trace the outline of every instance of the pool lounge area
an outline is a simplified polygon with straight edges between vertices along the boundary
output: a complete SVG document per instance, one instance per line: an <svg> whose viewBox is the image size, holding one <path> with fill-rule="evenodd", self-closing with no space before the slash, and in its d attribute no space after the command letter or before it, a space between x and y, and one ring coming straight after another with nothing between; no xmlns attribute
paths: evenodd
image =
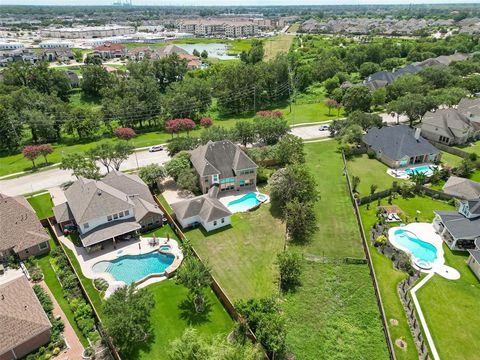
<svg viewBox="0 0 480 360"><path fill-rule="evenodd" d="M270 201L270 199L268 195L257 192L248 192L239 194L224 196L219 199L228 209L231 213L245 212L250 210L254 208L263 203L266 203Z"/></svg>
<svg viewBox="0 0 480 360"><path fill-rule="evenodd" d="M437 234L431 223L412 223L411 224L390 228L388 232L388 237L389 241L393 246L407 254L410 258L413 267L418 270L425 273L436 273L448 279L453 280L457 279L461 276L457 270L446 265L445 262L442 238Z"/></svg>
<svg viewBox="0 0 480 360"><path fill-rule="evenodd" d="M408 179L416 173L424 173L427 177L432 176L435 169L440 169L439 165L431 164L422 164L422 165L406 167L407 168L391 169L392 168L387 169L387 173L391 176L395 178L402 179Z"/></svg>

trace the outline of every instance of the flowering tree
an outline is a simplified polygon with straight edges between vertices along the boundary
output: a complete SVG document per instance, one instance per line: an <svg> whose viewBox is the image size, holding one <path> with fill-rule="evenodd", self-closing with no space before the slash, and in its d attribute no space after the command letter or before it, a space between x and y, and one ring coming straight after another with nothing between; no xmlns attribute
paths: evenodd
<svg viewBox="0 0 480 360"><path fill-rule="evenodd" d="M281 118L283 117L283 113L280 111L273 111L266 110L262 111L258 111L256 114L257 117L270 117Z"/></svg>
<svg viewBox="0 0 480 360"><path fill-rule="evenodd" d="M31 161L32 161L33 167L36 167L35 162L35 161L40 155L40 150L38 146L34 145L28 145L23 148L22 153L25 158Z"/></svg>
<svg viewBox="0 0 480 360"><path fill-rule="evenodd" d="M213 120L211 118L207 117L202 117L200 121L201 126L205 128L208 128L212 126L213 124Z"/></svg>
<svg viewBox="0 0 480 360"><path fill-rule="evenodd" d="M164 126L166 131L172 135L172 139L173 138L173 134L177 134L180 130L180 125L178 119L176 119L166 120Z"/></svg>
<svg viewBox="0 0 480 360"><path fill-rule="evenodd" d="M127 140L129 140L136 136L136 135L135 131L131 128L116 128L114 131L115 136L120 139Z"/></svg>
<svg viewBox="0 0 480 360"><path fill-rule="evenodd" d="M37 146L39 153L39 155L43 156L45 160L45 163L48 163L47 156L53 153L53 148L51 144L42 144Z"/></svg>
<svg viewBox="0 0 480 360"><path fill-rule="evenodd" d="M186 118L182 119L176 119L180 122L179 123L180 130L186 131L188 136L190 131L194 129L196 126L195 122L191 119Z"/></svg>

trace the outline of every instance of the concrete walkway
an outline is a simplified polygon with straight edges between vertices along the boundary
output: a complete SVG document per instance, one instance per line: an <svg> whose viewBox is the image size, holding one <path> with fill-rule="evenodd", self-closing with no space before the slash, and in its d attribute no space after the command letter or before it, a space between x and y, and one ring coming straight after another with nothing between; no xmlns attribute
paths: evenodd
<svg viewBox="0 0 480 360"><path fill-rule="evenodd" d="M70 323L67 318L65 314L59 305L54 296L44 281L38 283L48 294L52 300L53 308L52 312L54 317L60 317L64 324L64 328L63 335L65 341L67 345L67 348L54 358L56 359L65 360L82 359L82 356L84 349L79 339Z"/></svg>
<svg viewBox="0 0 480 360"><path fill-rule="evenodd" d="M411 295L424 332L428 342L432 355L434 360L440 360L439 355L434 343L432 336L430 332L425 318L416 294L417 291L429 280L433 277L435 273L433 272L429 274L419 283L411 290Z"/></svg>

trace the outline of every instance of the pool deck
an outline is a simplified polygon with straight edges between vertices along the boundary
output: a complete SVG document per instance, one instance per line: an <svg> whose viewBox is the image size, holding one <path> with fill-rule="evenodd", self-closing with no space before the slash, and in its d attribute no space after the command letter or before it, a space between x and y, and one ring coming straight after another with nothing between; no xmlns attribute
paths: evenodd
<svg viewBox="0 0 480 360"><path fill-rule="evenodd" d="M400 179L409 179L410 175L405 171L408 169L412 169L414 170L418 168L429 167L434 167L439 169L440 171L441 167L438 165L433 164L429 163L425 163L427 164L420 164L413 166L409 166L402 168L395 169L389 168L386 170L387 174L395 178ZM431 174L429 175L426 176L431 176Z"/></svg>
<svg viewBox="0 0 480 360"><path fill-rule="evenodd" d="M58 240L69 249L73 251L79 263L84 276L91 279L102 278L108 281L109 285L119 284L110 273L93 271L92 267L97 263L101 261L110 261L122 256L128 255L132 256L150 253L159 250L160 246L167 244L171 246L171 250L165 253L170 253L175 256L173 263L164 271L167 273L172 273L179 267L183 259L183 254L176 240L164 238L157 238L158 244L153 246L149 244L149 238L140 237L140 238L127 241L122 241L115 244L115 246L110 242L105 244L103 250L99 250L88 254L85 248L75 246L68 238L63 235L56 224L55 230ZM147 279L142 281L138 286L139 288L144 287L156 282L166 279L166 276L152 276Z"/></svg>
<svg viewBox="0 0 480 360"><path fill-rule="evenodd" d="M228 204L233 201L237 200L249 193L254 193L258 195L260 194L266 196L267 200L263 202L266 203L270 202L270 197L266 194L261 193L256 190L258 189L244 189L244 190L232 192L228 192L223 195L219 192L219 201L228 208Z"/></svg>

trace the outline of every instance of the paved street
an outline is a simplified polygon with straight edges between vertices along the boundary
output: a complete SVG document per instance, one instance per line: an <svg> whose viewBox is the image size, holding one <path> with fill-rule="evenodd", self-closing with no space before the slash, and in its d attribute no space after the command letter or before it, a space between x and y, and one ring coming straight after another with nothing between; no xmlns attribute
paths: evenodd
<svg viewBox="0 0 480 360"><path fill-rule="evenodd" d="M297 127L295 127L291 129L291 134L292 134L306 140L318 138L322 138L330 136L330 131L319 131L319 129L320 125L316 125Z"/></svg>
<svg viewBox="0 0 480 360"><path fill-rule="evenodd" d="M76 179L75 177L71 175L71 172L56 168L49 170L43 171L8 180L0 180L0 193L13 196L50 189L68 181L72 181ZM166 151L162 151L151 153L145 150L132 155L121 165L121 170L129 170L137 168L137 159L138 161L138 166L141 167L153 163L163 164L169 160L169 158ZM99 167L102 172L106 171L103 165L99 164Z"/></svg>

